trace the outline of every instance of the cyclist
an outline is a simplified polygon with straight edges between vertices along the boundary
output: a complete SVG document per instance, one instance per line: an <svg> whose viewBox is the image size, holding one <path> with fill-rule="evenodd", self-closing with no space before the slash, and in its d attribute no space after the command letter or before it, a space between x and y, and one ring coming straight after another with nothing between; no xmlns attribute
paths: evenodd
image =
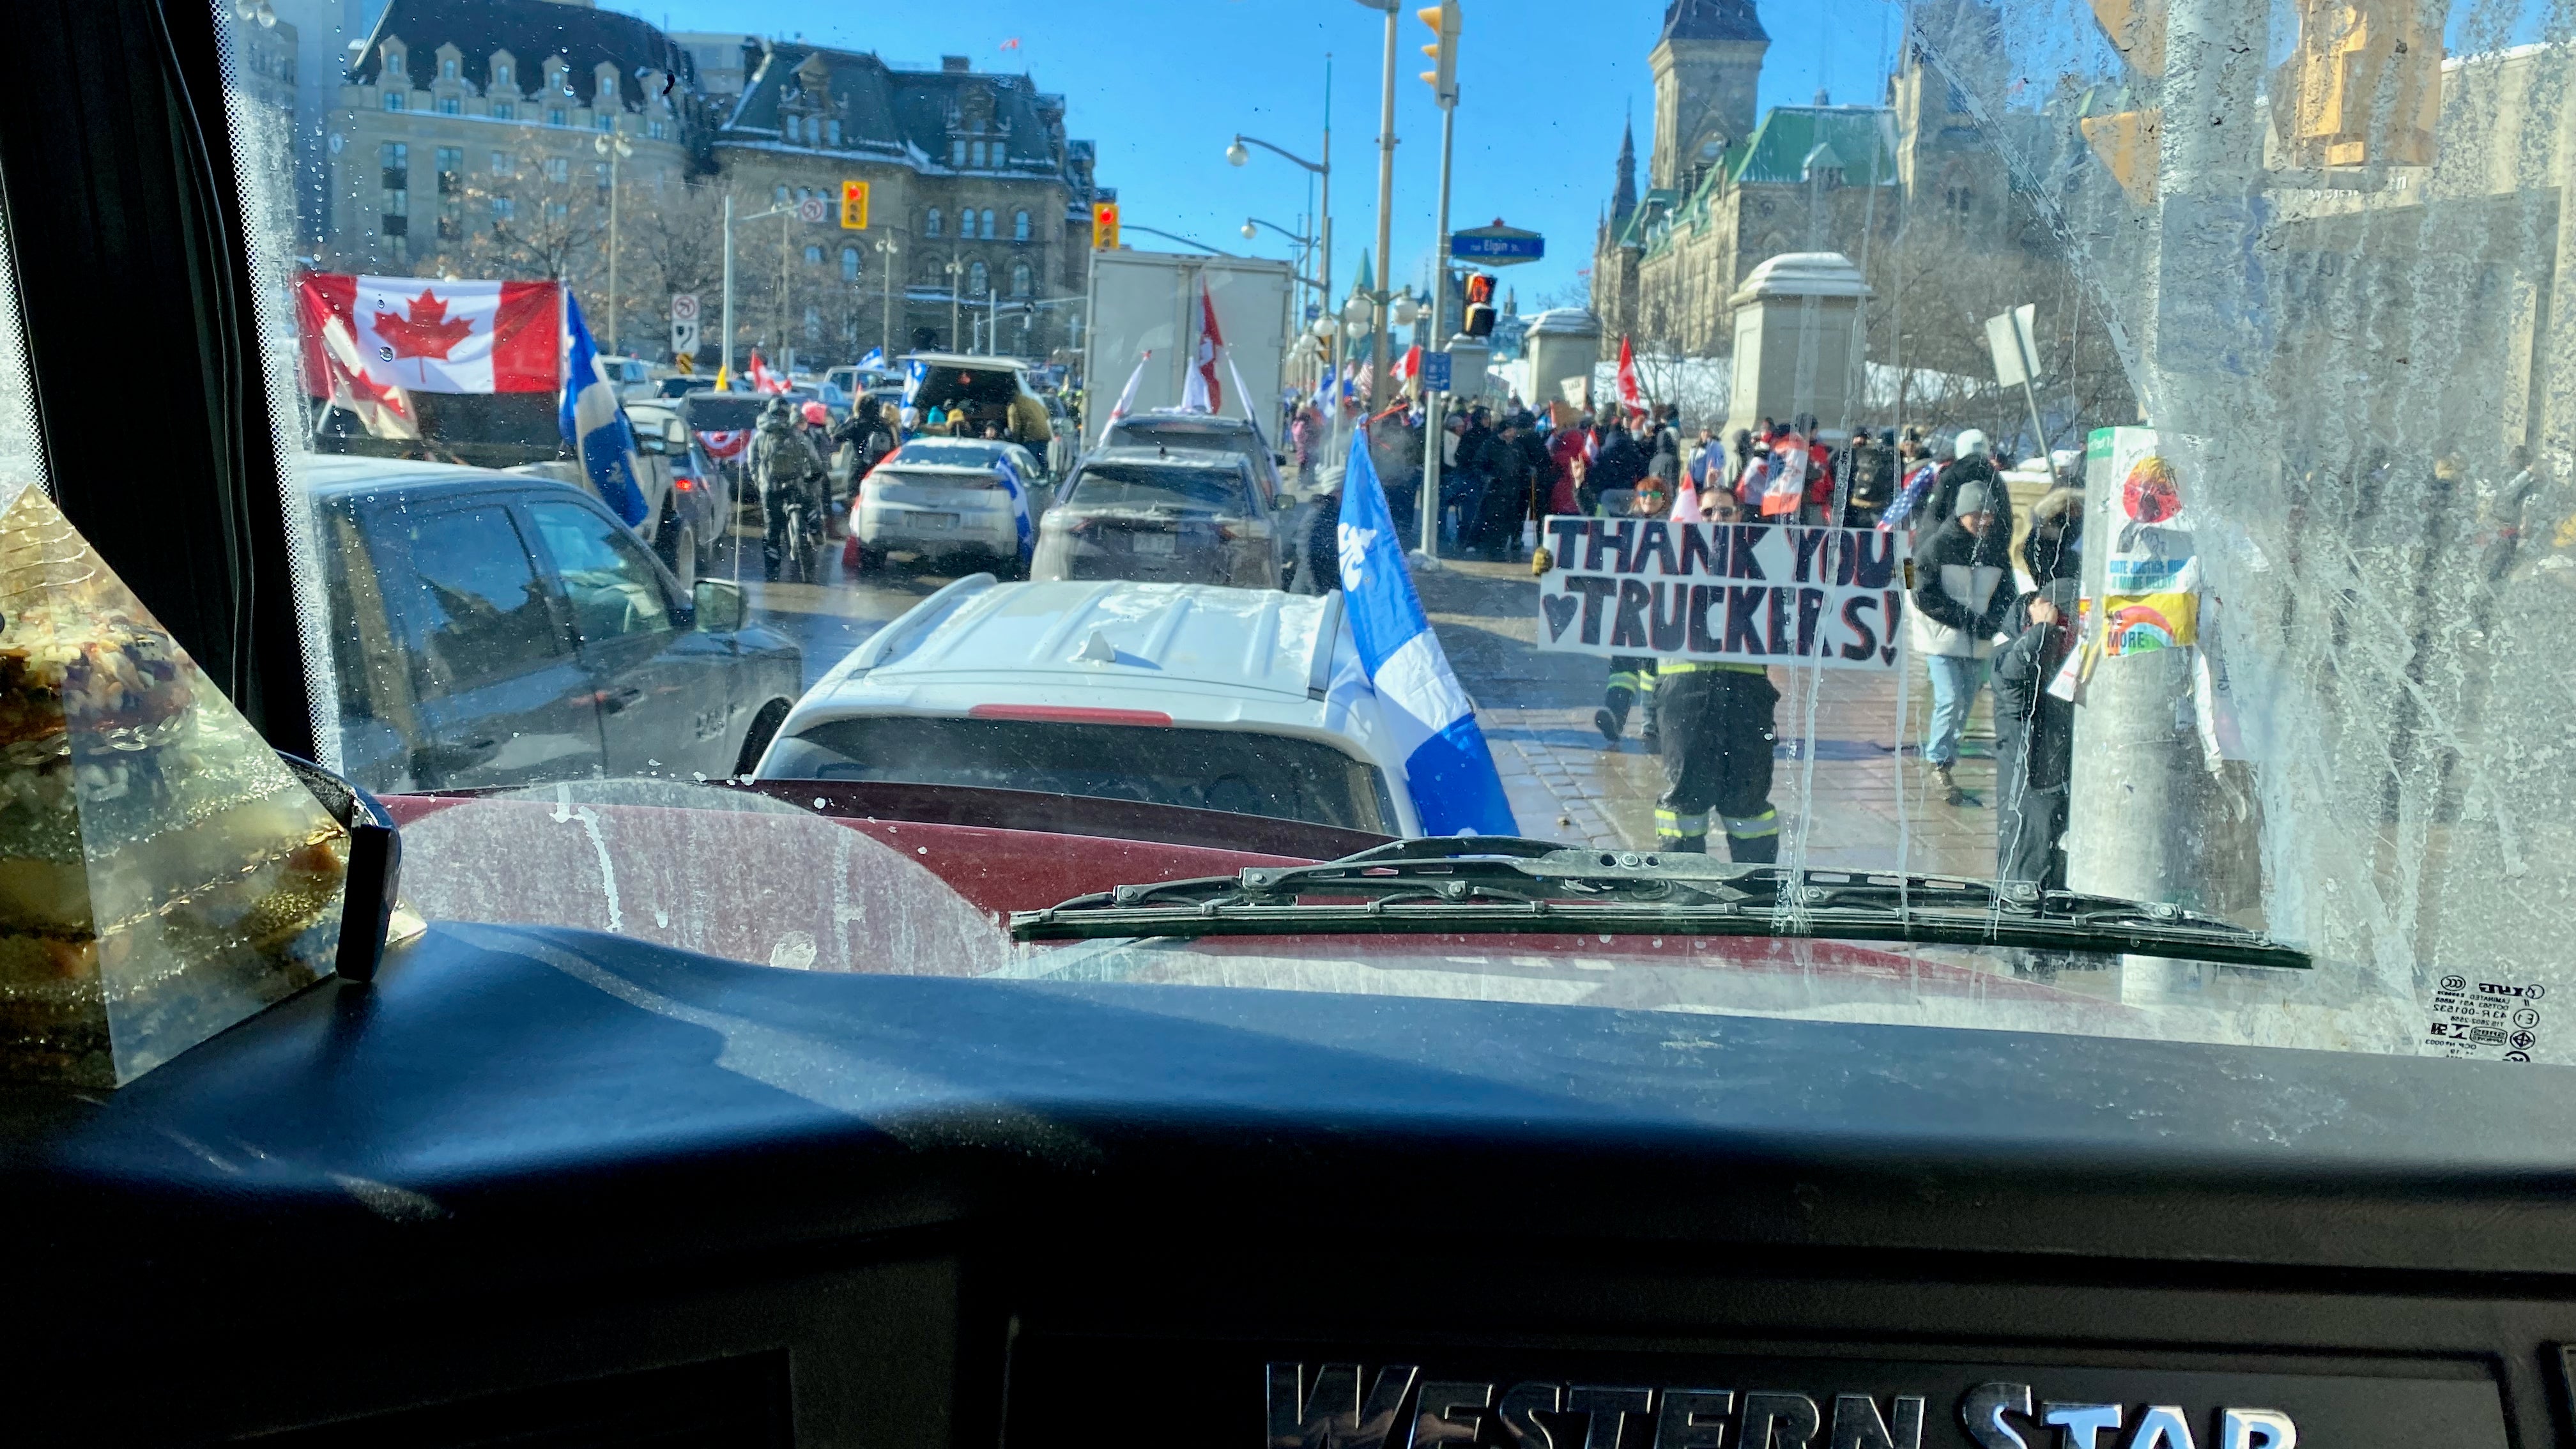
<svg viewBox="0 0 2576 1449"><path fill-rule="evenodd" d="M826 469L798 414L785 398L773 399L763 411L752 447L752 471L760 492L764 520L763 551L764 577L771 582L779 580L783 556L788 551L789 505L801 508L802 538L796 552L797 567L808 583L814 581L812 559L817 554L822 531Z"/></svg>

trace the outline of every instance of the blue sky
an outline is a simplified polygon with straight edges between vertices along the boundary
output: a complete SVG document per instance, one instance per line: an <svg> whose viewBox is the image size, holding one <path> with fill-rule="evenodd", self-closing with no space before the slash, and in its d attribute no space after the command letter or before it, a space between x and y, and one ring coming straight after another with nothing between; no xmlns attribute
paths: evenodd
<svg viewBox="0 0 2576 1449"><path fill-rule="evenodd" d="M1384 37L1382 14L1347 0L1284 5L1272 0L977 0L970 5L865 7L811 0L678 0L636 12L676 30L748 29L932 64L940 54L966 54L980 70L1029 71L1043 88L1067 95L1070 134L1098 141L1100 180L1118 189L1125 218L1240 252L1282 257L1288 245L1268 230L1249 243L1238 232L1248 214L1293 227L1307 204L1307 172L1261 152L1242 170L1226 165L1222 150L1238 129L1314 158L1325 118L1325 55L1331 53L1337 291L1345 290L1363 244L1375 245L1376 134ZM1546 235L1548 259L1500 273L1529 310L1541 294L1571 287L1588 263L1598 211L1609 195L1623 112L1635 108L1642 168L1651 133L1652 85L1646 58L1662 18L1661 0L1584 5L1517 0L1464 0L1452 226L1477 226L1499 218ZM1843 103L1878 97L1898 20L1890 0L1761 0L1760 13L1773 41L1762 79L1762 104L1808 102L1821 82ZM1399 282L1417 277L1433 244L1440 127L1416 47L1430 38L1406 1L1399 30L1393 253ZM1169 245L1138 235L1138 247Z"/></svg>

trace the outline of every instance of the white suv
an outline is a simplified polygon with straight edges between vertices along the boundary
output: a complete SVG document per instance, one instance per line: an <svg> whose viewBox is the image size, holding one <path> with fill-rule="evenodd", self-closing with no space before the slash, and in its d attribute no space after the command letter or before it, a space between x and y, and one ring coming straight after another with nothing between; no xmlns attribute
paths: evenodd
<svg viewBox="0 0 2576 1449"><path fill-rule="evenodd" d="M893 782L1031 791L1223 811L1406 837L1420 832L1395 741L1357 662L1338 592L1315 598L1210 585L1110 581L1001 584L985 573L954 582L882 629L812 687L792 709L756 770L758 778Z"/></svg>

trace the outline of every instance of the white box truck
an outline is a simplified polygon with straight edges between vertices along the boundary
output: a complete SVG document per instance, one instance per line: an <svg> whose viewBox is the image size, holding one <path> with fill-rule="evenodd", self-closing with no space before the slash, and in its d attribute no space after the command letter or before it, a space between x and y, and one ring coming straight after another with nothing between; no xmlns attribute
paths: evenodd
<svg viewBox="0 0 2576 1449"><path fill-rule="evenodd" d="M1177 407L1182 399L1185 373L1195 363L1202 283L1213 303L1220 331L1249 398L1237 398L1233 375L1219 363L1224 414L1254 416L1275 451L1281 446L1283 411L1281 389L1285 351L1293 335L1290 313L1294 271L1285 261L1165 253L1124 250L1091 253L1089 320L1084 361L1084 446L1097 446L1114 406L1142 355L1150 351L1135 410Z"/></svg>

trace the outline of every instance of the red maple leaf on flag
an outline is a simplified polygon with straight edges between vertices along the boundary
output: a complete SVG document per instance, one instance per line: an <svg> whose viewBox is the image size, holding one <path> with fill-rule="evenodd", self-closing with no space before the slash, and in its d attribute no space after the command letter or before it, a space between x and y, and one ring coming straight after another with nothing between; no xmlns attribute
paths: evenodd
<svg viewBox="0 0 2576 1449"><path fill-rule="evenodd" d="M420 357L447 360L453 347L472 331L472 321L465 319L448 320L446 304L425 287L421 295L406 304L410 316L402 318L378 309L372 317L372 328L393 349L393 359Z"/></svg>

